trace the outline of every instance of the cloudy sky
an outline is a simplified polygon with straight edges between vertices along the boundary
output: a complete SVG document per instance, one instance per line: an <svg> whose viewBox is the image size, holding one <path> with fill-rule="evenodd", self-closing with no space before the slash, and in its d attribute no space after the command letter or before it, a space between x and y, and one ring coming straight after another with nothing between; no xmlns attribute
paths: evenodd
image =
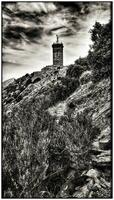
<svg viewBox="0 0 114 200"><path fill-rule="evenodd" d="M79 57L83 57L87 55L89 48L89 46L91 43L89 30L91 29L96 21L98 21L104 24L108 22L111 16L111 3L109 2L50 2L8 2L2 2L3 34L3 80L6 80L10 78L17 78L27 73L31 73L34 71L39 71L44 66L52 64L52 49L51 45L56 39L56 34L60 35L60 39L64 44L64 65L72 64Z"/></svg>

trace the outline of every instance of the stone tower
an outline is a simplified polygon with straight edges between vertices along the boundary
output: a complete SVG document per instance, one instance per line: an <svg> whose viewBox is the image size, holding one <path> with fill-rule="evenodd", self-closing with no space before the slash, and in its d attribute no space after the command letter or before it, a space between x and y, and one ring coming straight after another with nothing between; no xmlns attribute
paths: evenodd
<svg viewBox="0 0 114 200"><path fill-rule="evenodd" d="M53 49L53 65L56 66L63 66L63 47L64 47L62 43L59 43L59 39L58 35L56 35L57 39L56 43L53 43L52 47Z"/></svg>

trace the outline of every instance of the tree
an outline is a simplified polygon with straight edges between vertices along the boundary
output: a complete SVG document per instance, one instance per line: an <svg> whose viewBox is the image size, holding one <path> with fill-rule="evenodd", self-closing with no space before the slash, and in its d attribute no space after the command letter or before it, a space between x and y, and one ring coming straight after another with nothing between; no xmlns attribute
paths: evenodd
<svg viewBox="0 0 114 200"><path fill-rule="evenodd" d="M102 25L98 22L95 23L94 28L90 30L91 35L91 39L93 43L89 52L88 57L87 56L90 65L92 66L93 70L93 74L94 80L95 82L101 80L102 78L106 78L111 76L111 61L112 57L111 50L111 31L112 25L110 20L109 23L104 25Z"/></svg>

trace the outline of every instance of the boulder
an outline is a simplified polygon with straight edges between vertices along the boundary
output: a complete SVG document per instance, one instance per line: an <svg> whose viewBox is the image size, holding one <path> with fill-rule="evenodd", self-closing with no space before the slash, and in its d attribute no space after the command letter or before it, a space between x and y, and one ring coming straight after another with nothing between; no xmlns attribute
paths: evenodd
<svg viewBox="0 0 114 200"><path fill-rule="evenodd" d="M111 165L111 153L109 149L108 151L104 151L98 155L94 156L95 155L92 155L92 159L93 165L97 166L101 166L100 167L102 166L105 167L106 166L107 167Z"/></svg>

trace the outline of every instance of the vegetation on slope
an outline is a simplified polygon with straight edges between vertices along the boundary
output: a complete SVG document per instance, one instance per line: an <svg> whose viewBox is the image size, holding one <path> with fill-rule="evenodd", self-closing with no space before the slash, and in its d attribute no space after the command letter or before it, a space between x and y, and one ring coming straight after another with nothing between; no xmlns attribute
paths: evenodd
<svg viewBox="0 0 114 200"><path fill-rule="evenodd" d="M93 148L93 142L96 142L97 136L102 143L104 129L108 130L110 123L109 101L110 87L109 81L111 74L111 62L109 58L111 58L111 47L110 43L111 39L110 21L107 25L102 25L96 23L91 33L93 44L87 57L76 60L74 65L70 65L67 70L66 76L62 77L57 76L57 74L52 75L54 78L52 83L51 78L42 76L41 80L33 81L33 75L27 75L24 77L17 80L15 84L9 85L4 92L5 100L3 111L3 132L2 136L3 146L2 169L3 169L2 190L3 197L8 198L12 197L29 198L35 197L40 198L45 198L60 197L64 198L69 197L83 198L87 197L96 198L109 198L111 195L110 178L111 180L110 170L110 161L103 159L103 158L99 161L100 154L104 153L104 142L99 149ZM48 109L62 102L66 104L66 109L63 115L58 118L57 115L52 116ZM13 95L13 100L8 102L7 91L15 93L18 89L18 96ZM87 71L92 71L92 77L87 80L86 78ZM109 151L110 147L108 139L108 145L104 155ZM84 78L86 79L86 83L85 85ZM21 91L20 87L24 87Z"/></svg>

